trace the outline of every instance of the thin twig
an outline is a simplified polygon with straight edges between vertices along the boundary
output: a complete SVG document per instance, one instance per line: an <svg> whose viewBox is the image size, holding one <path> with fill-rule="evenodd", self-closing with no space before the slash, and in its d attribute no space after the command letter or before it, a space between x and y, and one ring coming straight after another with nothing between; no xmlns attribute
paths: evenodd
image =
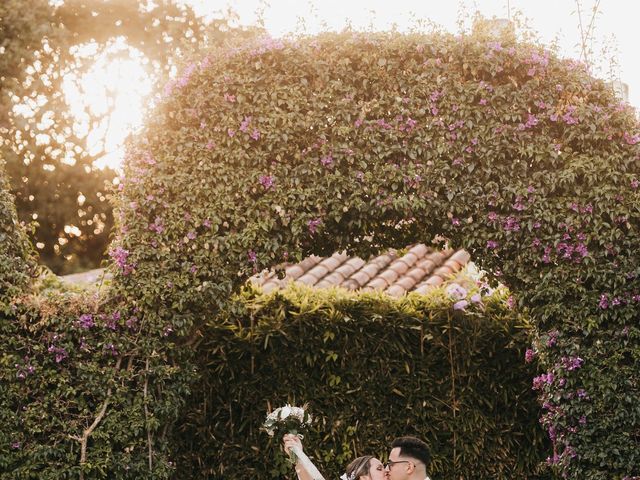
<svg viewBox="0 0 640 480"><path fill-rule="evenodd" d="M151 431L149 427L149 415L147 403L148 384L149 360L147 356L145 364L145 380L143 392L144 401L144 405L145 421L147 431L148 453L148 459L149 471L152 472L152 460L153 456L152 437Z"/></svg>
<svg viewBox="0 0 640 480"><path fill-rule="evenodd" d="M69 437L80 442L81 446L80 464L82 465L86 463L88 439L100 423L105 415L112 393L111 387L109 387L106 393L106 397L97 415L91 425L83 431L82 437L74 436ZM117 372L119 370L122 358L118 357L114 370ZM80 480L84 480L84 473L80 470Z"/></svg>
<svg viewBox="0 0 640 480"><path fill-rule="evenodd" d="M455 374L453 350L453 346L452 331L453 327L452 322L452 315L448 314L449 326L448 332L449 344L449 356L451 372L451 404L453 416L454 420L455 420L456 416L456 411L457 407L456 403L455 380ZM452 438L453 440L453 458L454 470L456 469L457 463L457 459L456 448L457 440L455 427L454 427ZM456 422L454 421L453 424L455 426Z"/></svg>
<svg viewBox="0 0 640 480"><path fill-rule="evenodd" d="M584 56L585 63L589 64L588 63L586 49L586 39L584 31L582 17L580 0L575 0L577 9L579 25L581 40L581 58Z"/></svg>

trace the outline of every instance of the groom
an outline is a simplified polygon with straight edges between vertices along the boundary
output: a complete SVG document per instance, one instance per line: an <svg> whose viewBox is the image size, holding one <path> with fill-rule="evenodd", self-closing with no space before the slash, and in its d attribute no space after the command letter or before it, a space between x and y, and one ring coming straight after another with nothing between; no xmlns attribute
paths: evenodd
<svg viewBox="0 0 640 480"><path fill-rule="evenodd" d="M404 436L395 439L392 443L388 462L384 466L384 478L387 480L431 480L426 471L427 466L430 462L430 454L428 445L420 439L410 436ZM299 436L291 434L285 434L283 440L283 446L286 452L295 445L302 449L302 444ZM296 465L296 470L299 479L304 480L312 478L308 472L302 467L299 461Z"/></svg>
<svg viewBox="0 0 640 480"><path fill-rule="evenodd" d="M395 439L392 443L388 461L385 465L385 478L389 480L430 480L426 472L426 468L430 461L430 456L429 449L426 443L416 437L404 436Z"/></svg>

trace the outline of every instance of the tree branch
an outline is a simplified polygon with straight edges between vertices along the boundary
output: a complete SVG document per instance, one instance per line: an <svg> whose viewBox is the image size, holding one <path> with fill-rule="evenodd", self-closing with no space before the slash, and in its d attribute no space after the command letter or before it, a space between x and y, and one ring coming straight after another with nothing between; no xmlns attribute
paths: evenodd
<svg viewBox="0 0 640 480"><path fill-rule="evenodd" d="M112 393L111 386L107 390L106 397L97 415L91 425L83 431L82 437L74 436L69 437L80 442L81 446L80 464L83 465L86 461L88 439L103 419L107 409ZM119 370L122 358L118 357L114 370L117 372ZM80 475L80 480L84 480L84 474L81 470Z"/></svg>

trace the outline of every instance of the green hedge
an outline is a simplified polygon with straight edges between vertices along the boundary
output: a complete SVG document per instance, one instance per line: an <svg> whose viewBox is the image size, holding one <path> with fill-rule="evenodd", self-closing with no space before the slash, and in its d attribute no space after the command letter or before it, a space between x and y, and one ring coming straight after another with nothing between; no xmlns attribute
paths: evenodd
<svg viewBox="0 0 640 480"><path fill-rule="evenodd" d="M33 291L13 301L11 317L0 317L0 480L55 480L63 478L86 479L144 479L168 478L174 468L168 460L172 446L166 440L169 428L189 392L187 387L193 380L193 374L180 352L167 347L167 336L143 334L141 316L119 305L116 299L99 295L95 290L66 289L54 275L38 280ZM180 365L167 363L168 352ZM149 465L150 444L152 461Z"/></svg>
<svg viewBox="0 0 640 480"><path fill-rule="evenodd" d="M383 295L291 288L265 296L250 290L243 295L244 312L230 316L224 324L212 325L202 331L202 340L195 349L198 369L202 377L191 396L174 438L178 478L249 478L262 479L291 477L291 466L276 462L279 439L272 440L259 429L268 409L288 403L301 404L307 401L316 420L304 443L327 478L338 478L351 459L366 453L386 458L393 437L412 433L428 441L434 459L428 470L433 478L498 479L549 478L535 475L547 449L546 435L538 423L539 407L530 386L535 369L524 361L525 351L530 342L530 324L508 307L505 291L496 292L459 312L452 308L454 302L442 287L427 296L413 295L399 301Z"/></svg>
<svg viewBox="0 0 640 480"><path fill-rule="evenodd" d="M0 272L2 311L2 415L12 430L3 436L2 464L21 467L21 478L83 475L92 478L167 478L175 465L170 442L175 421L194 378L194 342L202 335L214 335L226 312L236 309L230 299L250 274L283 261L345 249L366 256L388 247L443 240L467 249L480 266L511 289L519 307L530 314L536 335L532 352L546 371L533 382L545 412L541 419L552 441L547 455L557 472L573 480L616 480L640 475L640 335L638 320L640 300L640 128L632 110L616 100L609 86L591 77L582 65L510 36L368 34L341 33L279 41L265 39L223 52L216 51L185 68L129 147L121 193L116 198L120 228L112 250L114 283L88 312L101 318L91 356L81 351L79 317L66 303L67 294L21 296L29 284L30 257L6 189L0 187ZM79 423L89 426L108 398L105 416L92 434L85 459L77 449L78 442L57 434L78 435ZM25 356L42 358L43 369L26 383L16 373ZM57 363L54 334L62 335L76 353ZM46 420L49 405L72 397L62 415ZM75 387L77 368L92 372L86 384ZM33 409L22 410L24 398L32 399ZM55 316L42 314L53 301ZM107 355L111 343L119 354ZM107 326L115 314L116 329Z"/></svg>
<svg viewBox="0 0 640 480"><path fill-rule="evenodd" d="M481 32L471 35L331 34L280 41L269 39L205 57L185 68L141 133L131 142L119 206L122 230L117 241L119 273L115 279L116 290L158 330L170 323L179 336L189 336L210 313L211 322L226 306L231 293L254 271L311 254L346 250L366 256L383 248L441 239L468 250L480 267L510 287L520 307L527 308L540 335L534 347L547 373L535 383L547 413L541 418L553 440L548 456L558 472L576 480L616 480L640 474L640 337L637 320L640 303L640 129L632 108L617 101L610 86L590 76L584 65L507 34L500 38ZM557 331L558 339L550 344L545 339Z"/></svg>
<svg viewBox="0 0 640 480"><path fill-rule="evenodd" d="M23 228L18 221L13 197L9 190L9 182L4 170L4 163L0 158L0 315L9 313L11 300L29 286L32 277L36 271L33 249L30 245Z"/></svg>

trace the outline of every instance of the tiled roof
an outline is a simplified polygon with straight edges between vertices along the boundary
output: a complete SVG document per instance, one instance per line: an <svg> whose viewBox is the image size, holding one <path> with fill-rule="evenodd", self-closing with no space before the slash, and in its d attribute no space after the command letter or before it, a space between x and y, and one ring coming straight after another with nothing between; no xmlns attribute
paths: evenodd
<svg viewBox="0 0 640 480"><path fill-rule="evenodd" d="M319 288L338 286L350 290L369 291L374 290L383 291L391 296L398 297L408 292L425 293L430 289L443 283L462 270L471 258L466 250L434 250L423 244L418 244L409 248L407 252L400 257L395 249L366 261L358 257L351 257L344 253L336 253L329 257L310 256L298 263L285 266L285 278L279 280L273 271L266 271L251 278L253 283L262 287L263 291L268 292L282 288L290 282L295 282Z"/></svg>

